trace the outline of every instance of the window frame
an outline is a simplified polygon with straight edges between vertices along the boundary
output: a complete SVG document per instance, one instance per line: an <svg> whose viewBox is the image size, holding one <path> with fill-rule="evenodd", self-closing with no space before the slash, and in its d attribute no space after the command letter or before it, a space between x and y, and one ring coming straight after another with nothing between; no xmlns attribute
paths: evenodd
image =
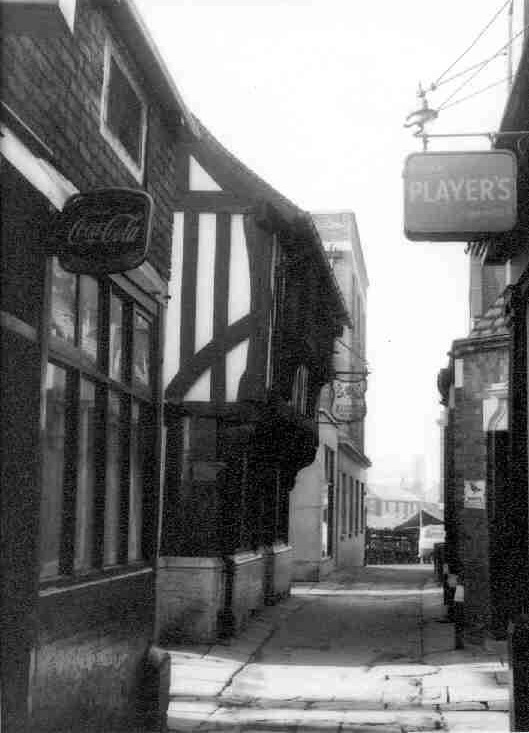
<svg viewBox="0 0 529 733"><path fill-rule="evenodd" d="M355 524L354 522L355 527L354 532L356 538L359 534L360 520L360 481L357 479L355 479Z"/></svg>
<svg viewBox="0 0 529 733"><path fill-rule="evenodd" d="M341 500L340 507L340 535L343 540L347 535L347 475L345 472L341 472L340 489Z"/></svg>
<svg viewBox="0 0 529 733"><path fill-rule="evenodd" d="M353 535L354 517L354 480L352 476L349 476L349 505L348 528L348 533L350 539Z"/></svg>
<svg viewBox="0 0 529 733"><path fill-rule="evenodd" d="M84 357L81 344L81 319L82 305L79 299L81 275L77 275L76 289L74 343L67 343L59 337L52 335L54 260L50 258L47 280L47 301L43 322L43 348L42 389L43 415L46 409L46 377L49 364L65 371L65 418L67 437L63 451L62 484L54 490L61 498L62 507L57 518L59 547L56 573L47 575L41 571L40 580L41 587L68 585L101 576L113 575L152 565L156 550L149 539L152 522L157 523L157 512L152 508L157 499L152 492L156 493L159 389L157 365L159 311L156 301L145 296L139 301L137 287L122 277L109 276L94 278L98 283L97 358L95 364ZM100 422L93 451L93 485L92 505L87 513L93 516L90 541L90 561L87 567L75 569L77 498L79 490L80 418L80 390L83 382L93 383L95 395L94 418ZM130 467L132 462L133 414L135 404L139 409L138 431L147 430L149 435L139 461L153 460L141 483L141 530L139 534L140 558L131 560L126 546L130 533L128 529L130 518L129 503L133 479ZM149 357L150 363L148 388L133 379L134 313L139 313L151 324ZM122 338L123 366L128 363L128 369L123 368L119 381L110 375L109 352L110 306L113 294L123 303ZM109 488L108 478L109 434L109 403L111 395L118 396L120 406L118 422L119 443L118 488ZM106 565L105 522L107 515L107 499L113 490L117 491L118 521L116 536L117 560ZM41 532L46 531L41 507ZM127 512L125 518L119 518L125 508ZM39 566L43 559L39 551Z"/></svg>
<svg viewBox="0 0 529 733"><path fill-rule="evenodd" d="M100 133L136 180L141 183L143 179L145 167L145 159L148 116L148 106L146 98L118 51L115 42L108 36L105 41L104 56L104 71L100 107ZM129 83L140 103L141 109L140 132L140 164L133 159L121 141L112 131L107 124L111 66L112 59L116 64Z"/></svg>

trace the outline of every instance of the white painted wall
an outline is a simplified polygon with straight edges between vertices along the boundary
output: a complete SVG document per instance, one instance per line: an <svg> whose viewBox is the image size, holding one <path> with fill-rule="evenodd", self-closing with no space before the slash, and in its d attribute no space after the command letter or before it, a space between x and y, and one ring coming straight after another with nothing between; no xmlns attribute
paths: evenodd
<svg viewBox="0 0 529 733"><path fill-rule="evenodd" d="M184 396L183 401L209 401L211 398L211 371L209 368L201 375Z"/></svg>
<svg viewBox="0 0 529 733"><path fill-rule="evenodd" d="M214 276L216 241L216 215L212 213L200 213L198 223L198 248L196 294L195 350L195 354L211 341L213 336L214 288ZM193 317L193 314L184 314L183 317Z"/></svg>
<svg viewBox="0 0 529 733"><path fill-rule="evenodd" d="M204 169L196 160L193 156L189 156L189 191L204 191L217 192L222 190L215 180Z"/></svg>
<svg viewBox="0 0 529 733"><path fill-rule="evenodd" d="M229 326L241 318L249 314L251 301L250 280L249 264L247 246L244 228L243 215L236 214L231 216L230 239L231 243L230 252L229 283L228 320Z"/></svg>

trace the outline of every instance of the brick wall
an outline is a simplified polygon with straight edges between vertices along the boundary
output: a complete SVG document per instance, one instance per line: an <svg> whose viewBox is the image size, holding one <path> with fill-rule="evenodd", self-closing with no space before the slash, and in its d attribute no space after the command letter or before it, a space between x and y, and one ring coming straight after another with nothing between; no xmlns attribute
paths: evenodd
<svg viewBox="0 0 529 733"><path fill-rule="evenodd" d="M154 197L155 209L151 249L148 259L163 277L169 277L172 216L180 191L184 188L185 162L180 146L182 130L174 116L169 119L159 100L155 98L130 50L125 48L118 32L103 10L88 0L78 0L73 34L66 28L54 36L44 38L7 34L2 39L2 58L0 83L3 100L15 113L54 152L54 166L81 191L110 186L143 187ZM147 99L148 112L145 173L142 183L136 180L100 133L100 118L104 65L105 42L110 35L131 74Z"/></svg>
<svg viewBox="0 0 529 733"><path fill-rule="evenodd" d="M455 405L452 415L454 456L453 461L458 552L462 562L460 569L464 577L465 595L465 622L469 637L480 641L490 625L490 606L489 529L486 503L483 509L471 508L465 504L465 481L487 481L487 435L483 428L483 401L489 386L506 380L508 365L506 348L484 349L479 343L468 340L455 346L454 357L463 360L463 384L455 389Z"/></svg>

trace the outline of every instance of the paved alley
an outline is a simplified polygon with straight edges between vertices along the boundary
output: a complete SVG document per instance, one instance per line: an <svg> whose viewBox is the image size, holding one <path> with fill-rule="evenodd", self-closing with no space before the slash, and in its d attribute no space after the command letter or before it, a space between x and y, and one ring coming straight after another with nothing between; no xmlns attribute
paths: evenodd
<svg viewBox="0 0 529 733"><path fill-rule="evenodd" d="M181 647L172 651L172 673L169 729L177 731L321 731L370 731L374 733L400 733L429 730L468 731L508 731L507 666L503 647L454 649L453 624L444 623L441 589L433 582L431 566L403 566L374 566L332 576L326 582L294 585L290 599L262 611L239 637L217 645Z"/></svg>

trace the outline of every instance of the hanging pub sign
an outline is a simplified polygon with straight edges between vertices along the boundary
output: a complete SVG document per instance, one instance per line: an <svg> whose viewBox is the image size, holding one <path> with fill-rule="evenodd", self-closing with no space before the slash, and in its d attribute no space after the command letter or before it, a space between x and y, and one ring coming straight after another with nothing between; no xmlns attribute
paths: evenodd
<svg viewBox="0 0 529 733"><path fill-rule="evenodd" d="M59 255L61 266L70 272L99 275L122 272L138 267L145 259L150 241L153 205L152 198L144 191L132 189L113 188L97 190L89 193L76 194L67 201L54 226L53 244L54 252Z"/></svg>
<svg viewBox="0 0 529 733"><path fill-rule="evenodd" d="M517 205L516 184L517 168L515 155L509 150L486 151L436 152L414 153L406 158L404 172L404 227L406 238L415 241L469 241L509 231L515 226L517 219Z"/></svg>
<svg viewBox="0 0 529 733"><path fill-rule="evenodd" d="M357 383L338 379L334 379L331 386L331 414L336 421L340 423L351 423L360 421L366 416L365 386L364 382Z"/></svg>

